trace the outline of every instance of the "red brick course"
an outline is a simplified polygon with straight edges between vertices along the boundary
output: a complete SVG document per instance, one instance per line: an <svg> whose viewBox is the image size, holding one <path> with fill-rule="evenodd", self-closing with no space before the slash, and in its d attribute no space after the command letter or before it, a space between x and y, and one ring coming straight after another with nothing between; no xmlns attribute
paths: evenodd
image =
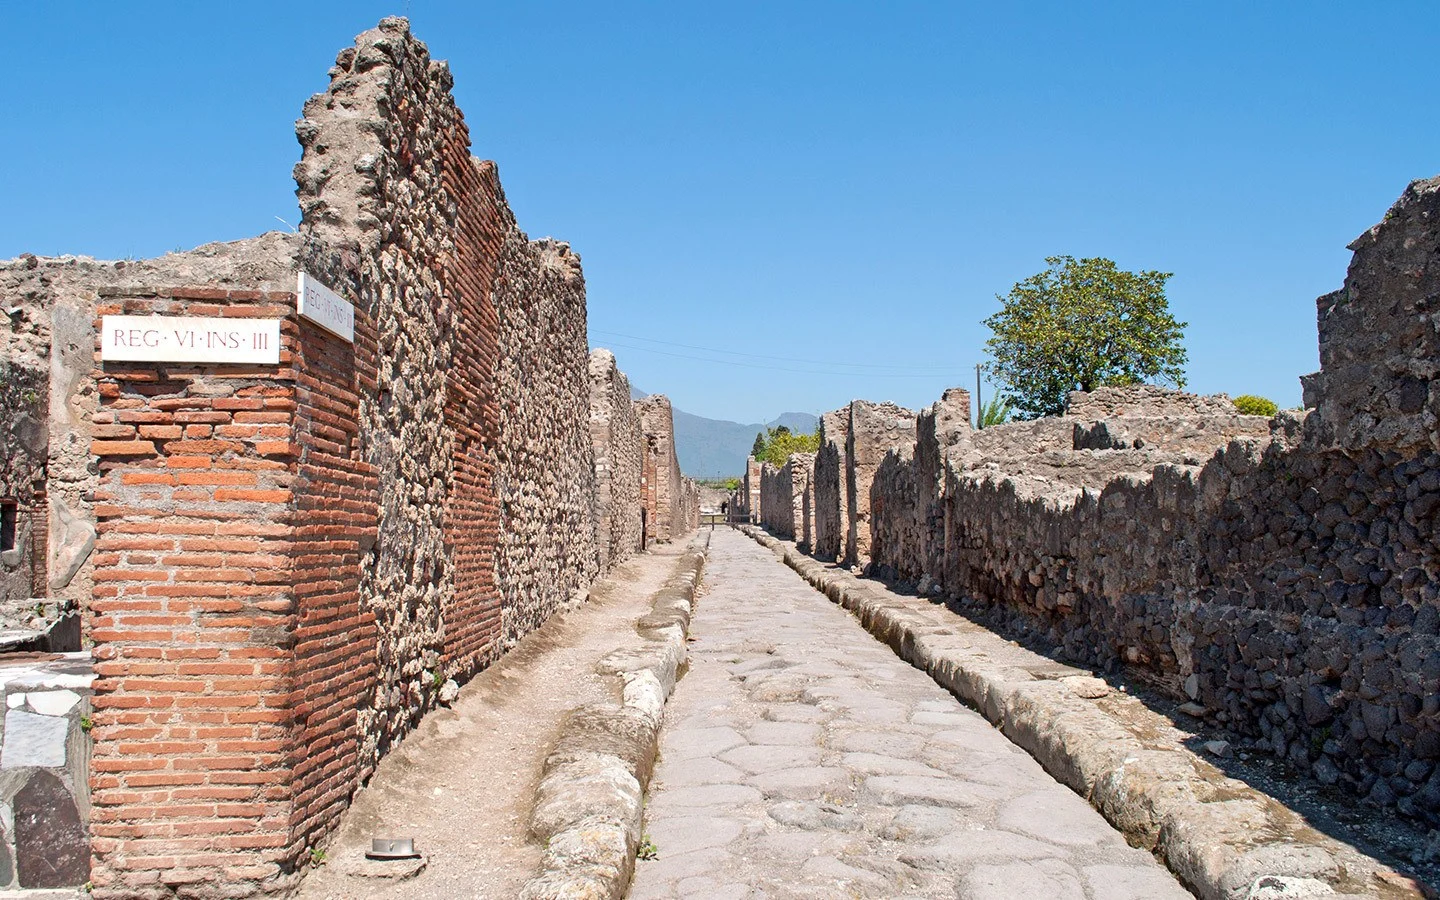
<svg viewBox="0 0 1440 900"><path fill-rule="evenodd" d="M244 865L261 878L275 878L292 866L298 824L294 792L310 784L292 773L310 719L296 720L310 676L297 679L295 660L311 653L305 630L317 605L300 546L318 532L305 529L305 503L294 498L313 496L313 475L296 460L267 458L255 447L258 437L239 433L226 440L191 440L183 425L198 413L217 426L235 422L234 400L253 407L277 398L296 408L298 326L287 320L279 368L206 367L160 364L101 365L95 451L99 466L95 587L89 615L96 662L91 788L94 883L99 895L164 896L213 877L217 867ZM205 288L154 290L147 296L105 296L96 313L242 315L287 315L293 297ZM282 411L278 426L303 441L309 425L297 414ZM190 299L227 300L197 314ZM141 429L144 439L116 440L128 428Z"/></svg>

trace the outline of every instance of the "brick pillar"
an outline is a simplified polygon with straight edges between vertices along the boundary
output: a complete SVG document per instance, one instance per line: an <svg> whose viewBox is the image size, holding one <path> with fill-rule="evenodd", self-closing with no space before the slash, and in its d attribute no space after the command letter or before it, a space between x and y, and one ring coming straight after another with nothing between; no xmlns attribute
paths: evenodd
<svg viewBox="0 0 1440 900"><path fill-rule="evenodd" d="M96 896L161 895L201 881L220 894L237 895L284 886L309 842L328 826L355 786L356 708L374 682L373 620L358 598L359 557L374 539L377 500L375 475L358 459L357 411L362 369L373 356L374 337L358 314L354 347L293 316L294 294L203 288L103 292L99 313L283 317L280 366L107 363L97 373L104 438L92 443L101 470L95 505L98 529L92 628L97 672L91 784Z"/></svg>

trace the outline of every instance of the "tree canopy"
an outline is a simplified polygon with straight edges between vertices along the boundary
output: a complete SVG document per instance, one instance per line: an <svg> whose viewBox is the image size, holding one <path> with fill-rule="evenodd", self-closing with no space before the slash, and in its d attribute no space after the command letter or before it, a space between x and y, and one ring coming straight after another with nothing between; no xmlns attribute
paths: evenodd
<svg viewBox="0 0 1440 900"><path fill-rule="evenodd" d="M769 462L777 466L783 465L792 453L817 451L819 446L819 434L818 427L813 434L793 434L788 427L782 425L767 429L766 433L757 435L756 445L757 451L752 453L757 460Z"/></svg>
<svg viewBox="0 0 1440 900"><path fill-rule="evenodd" d="M1177 321L1170 313L1164 287L1172 273L1123 271L1107 258L1047 257L1047 269L1015 284L1007 296L997 296L1003 308L983 322L994 332L985 345L993 359L987 368L1021 419L1062 414L1069 391L1156 381L1183 388L1187 354L1181 343L1185 323Z"/></svg>

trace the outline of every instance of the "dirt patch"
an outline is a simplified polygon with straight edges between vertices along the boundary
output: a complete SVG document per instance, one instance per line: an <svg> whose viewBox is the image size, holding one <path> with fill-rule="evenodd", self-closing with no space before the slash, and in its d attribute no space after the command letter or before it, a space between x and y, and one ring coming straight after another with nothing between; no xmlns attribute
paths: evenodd
<svg viewBox="0 0 1440 900"><path fill-rule="evenodd" d="M349 900L353 898L514 897L538 867L543 849L530 835L528 823L542 764L568 712L585 704L614 699L606 679L595 673L596 662L633 634L635 620L649 611L647 600L672 573L685 545L675 541L621 564L591 591L589 603L554 617L463 688L453 708L437 711L384 760L345 816L334 839L324 848L326 862L310 872L294 896L302 900ZM378 868L362 859L372 837L412 837L428 865L410 878L374 878L353 874Z"/></svg>

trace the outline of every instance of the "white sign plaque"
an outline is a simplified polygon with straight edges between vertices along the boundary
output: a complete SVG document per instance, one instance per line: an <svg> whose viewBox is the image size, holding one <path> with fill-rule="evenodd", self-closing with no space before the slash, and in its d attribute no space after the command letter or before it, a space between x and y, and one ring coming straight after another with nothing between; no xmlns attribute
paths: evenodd
<svg viewBox="0 0 1440 900"><path fill-rule="evenodd" d="M354 307L348 301L302 270L297 279L298 314L348 342L353 343L354 327Z"/></svg>
<svg viewBox="0 0 1440 900"><path fill-rule="evenodd" d="M205 364L279 364L280 320L272 319L104 315L101 327L101 357L103 361L181 362Z"/></svg>

